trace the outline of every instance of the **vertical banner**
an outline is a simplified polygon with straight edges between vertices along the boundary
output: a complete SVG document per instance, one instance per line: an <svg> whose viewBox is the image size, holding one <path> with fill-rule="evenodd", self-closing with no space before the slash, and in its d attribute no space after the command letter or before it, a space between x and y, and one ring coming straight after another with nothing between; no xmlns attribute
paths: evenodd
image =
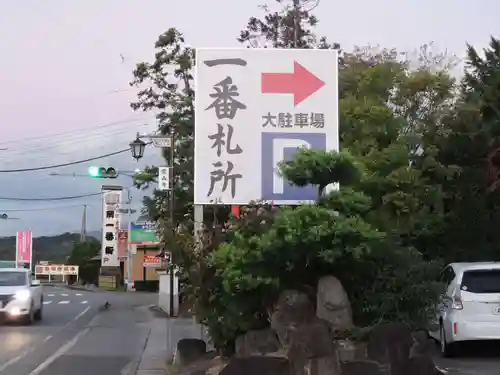
<svg viewBox="0 0 500 375"><path fill-rule="evenodd" d="M128 230L121 230L121 228L118 232L118 245L117 243L118 257L119 261L126 261L128 257Z"/></svg>
<svg viewBox="0 0 500 375"><path fill-rule="evenodd" d="M119 212L122 196L122 187L112 187L102 186L103 198L103 222L101 258L101 266L106 267L120 267L120 262L118 256L118 233L120 226L120 216Z"/></svg>
<svg viewBox="0 0 500 375"><path fill-rule="evenodd" d="M31 269L32 257L32 231L28 230L24 230L16 233L16 263L18 266L23 265L27 263L30 264Z"/></svg>

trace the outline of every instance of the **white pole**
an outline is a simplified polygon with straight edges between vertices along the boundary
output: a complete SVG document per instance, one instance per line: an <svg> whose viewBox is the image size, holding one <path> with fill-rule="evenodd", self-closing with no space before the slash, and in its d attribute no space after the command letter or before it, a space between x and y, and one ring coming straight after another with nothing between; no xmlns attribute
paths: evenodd
<svg viewBox="0 0 500 375"><path fill-rule="evenodd" d="M19 232L16 232L16 242L15 259L15 267L18 268L19 260L18 254L19 252Z"/></svg>
<svg viewBox="0 0 500 375"><path fill-rule="evenodd" d="M29 265L30 273L34 272L33 271L33 233L34 232L30 231L30 258Z"/></svg>
<svg viewBox="0 0 500 375"><path fill-rule="evenodd" d="M128 291L132 290L133 279L132 274L132 268L133 264L132 257L132 246L130 245L131 227L131 217L132 215L130 213L128 226L127 255L127 287Z"/></svg>

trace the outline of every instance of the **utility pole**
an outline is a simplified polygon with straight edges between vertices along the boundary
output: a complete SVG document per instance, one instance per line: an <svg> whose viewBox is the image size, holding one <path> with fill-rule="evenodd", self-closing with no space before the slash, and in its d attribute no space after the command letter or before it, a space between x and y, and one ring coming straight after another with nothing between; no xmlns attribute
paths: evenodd
<svg viewBox="0 0 500 375"><path fill-rule="evenodd" d="M170 185L171 183L169 194L169 206L170 222L171 222L173 238L176 230L174 220L175 197L174 192L175 185L174 164L175 150L174 148L175 142L173 129L171 129L171 136L170 153L169 157L170 161ZM174 304L174 290L175 292L174 284L175 280L174 273L175 269L174 264L174 256L173 251L170 251L170 262L169 283L170 295L169 312L171 317L173 317L175 313ZM166 243L165 246L169 246Z"/></svg>
<svg viewBox="0 0 500 375"><path fill-rule="evenodd" d="M86 240L87 235L86 222L86 215L87 205L84 205L84 208L82 218L82 223L80 237L80 242L85 242Z"/></svg>

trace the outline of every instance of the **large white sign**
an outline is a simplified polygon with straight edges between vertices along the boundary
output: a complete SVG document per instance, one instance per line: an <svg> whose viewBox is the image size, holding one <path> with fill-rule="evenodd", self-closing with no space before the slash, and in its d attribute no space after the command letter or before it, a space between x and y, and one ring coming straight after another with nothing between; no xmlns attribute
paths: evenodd
<svg viewBox="0 0 500 375"><path fill-rule="evenodd" d="M318 190L316 186L294 187L277 174L277 163L290 158L301 147L334 150L339 149L338 128L338 53L332 50L256 49L198 49L196 55L195 150L195 204L220 204L243 205L256 200L290 205L317 200Z"/></svg>
<svg viewBox="0 0 500 375"><path fill-rule="evenodd" d="M118 255L118 231L120 228L120 218L119 209L122 197L122 191L112 190L114 191L109 191L103 190L103 222L101 260L101 266L108 267L120 267L120 261Z"/></svg>

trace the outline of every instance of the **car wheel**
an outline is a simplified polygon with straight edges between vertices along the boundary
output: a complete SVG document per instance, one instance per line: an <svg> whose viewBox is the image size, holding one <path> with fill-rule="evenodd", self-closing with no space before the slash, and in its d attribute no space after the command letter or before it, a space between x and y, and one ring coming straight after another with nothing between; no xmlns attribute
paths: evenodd
<svg viewBox="0 0 500 375"><path fill-rule="evenodd" d="M446 336L444 327L442 323L441 322L440 329L440 343L439 341L440 347L440 351L442 356L447 358L452 357L455 355L454 349L452 345L446 341Z"/></svg>
<svg viewBox="0 0 500 375"><path fill-rule="evenodd" d="M34 305L32 304L28 313L25 317L24 322L27 325L32 325L35 321L35 314L36 312L34 308Z"/></svg>
<svg viewBox="0 0 500 375"><path fill-rule="evenodd" d="M40 306L40 307L34 314L34 320L39 321L41 321L43 317L43 301L42 299Z"/></svg>

